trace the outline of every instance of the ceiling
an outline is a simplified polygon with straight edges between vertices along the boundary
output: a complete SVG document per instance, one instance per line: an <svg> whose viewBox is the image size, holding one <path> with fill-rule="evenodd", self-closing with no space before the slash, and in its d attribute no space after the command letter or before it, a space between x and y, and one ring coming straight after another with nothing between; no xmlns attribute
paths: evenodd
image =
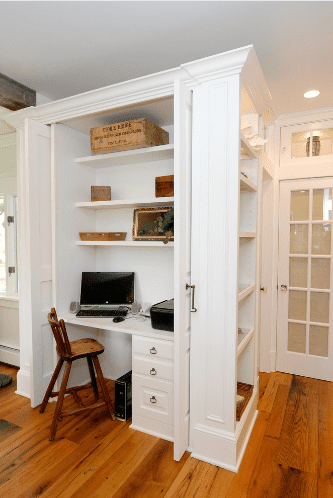
<svg viewBox="0 0 333 498"><path fill-rule="evenodd" d="M333 1L167 1L64 1L40 1L32 2L0 1L1 17L0 44L0 72L29 87L51 100L56 100L119 82L176 67L184 63L251 44L254 45L278 114L284 114L333 106L332 76L333 56L332 30L333 26ZM320 89L320 95L314 99L305 99L302 94L311 89Z"/></svg>

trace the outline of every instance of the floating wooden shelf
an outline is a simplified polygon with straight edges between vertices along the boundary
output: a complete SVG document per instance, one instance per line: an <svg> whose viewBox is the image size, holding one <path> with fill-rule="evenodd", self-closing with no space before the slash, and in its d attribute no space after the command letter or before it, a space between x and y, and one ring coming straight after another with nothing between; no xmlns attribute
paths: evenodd
<svg viewBox="0 0 333 498"><path fill-rule="evenodd" d="M239 284L238 295L238 302L245 298L245 297L251 293L255 290L255 285L253 284Z"/></svg>
<svg viewBox="0 0 333 498"><path fill-rule="evenodd" d="M241 148L243 149L242 153L249 156L249 159L255 159L259 157L260 152L257 152L250 144L250 143L243 134L244 133L240 133L241 139Z"/></svg>
<svg viewBox="0 0 333 498"><path fill-rule="evenodd" d="M173 248L174 246L174 242L168 242L168 244L165 244L161 241L77 241L75 245L86 246L114 246L137 247L152 247Z"/></svg>
<svg viewBox="0 0 333 498"><path fill-rule="evenodd" d="M76 203L76 207L83 208L98 210L103 209L118 209L127 208L150 207L159 207L172 206L174 203L174 197L162 197L160 198L153 198L141 199L125 200L103 201L86 202L82 202Z"/></svg>
<svg viewBox="0 0 333 498"><path fill-rule="evenodd" d="M257 186L250 180L244 176L245 175L240 174L240 191L243 192L256 192L257 190Z"/></svg>
<svg viewBox="0 0 333 498"><path fill-rule="evenodd" d="M246 383L237 382L237 394L240 396L244 397L244 399L241 403L236 406L236 421L240 421L242 415L252 395L253 389L253 385L245 384Z"/></svg>
<svg viewBox="0 0 333 498"><path fill-rule="evenodd" d="M158 146L131 150L90 156L75 159L75 161L80 164L86 165L95 168L99 168L147 162L156 161L164 159L169 159L174 157L174 145L172 144Z"/></svg>

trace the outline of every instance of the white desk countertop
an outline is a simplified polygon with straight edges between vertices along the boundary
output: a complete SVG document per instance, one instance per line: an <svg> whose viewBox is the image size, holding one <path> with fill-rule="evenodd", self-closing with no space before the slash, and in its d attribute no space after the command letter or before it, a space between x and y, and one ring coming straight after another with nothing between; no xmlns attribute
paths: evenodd
<svg viewBox="0 0 333 498"><path fill-rule="evenodd" d="M151 321L149 317L143 322L138 321L135 317L127 319L125 321L117 323L113 322L113 318L78 317L74 314L69 313L59 316L59 318L64 320L65 323L82 326L97 328L95 329L107 330L142 336L171 341L174 342L174 333L167 331L153 329L151 326Z"/></svg>

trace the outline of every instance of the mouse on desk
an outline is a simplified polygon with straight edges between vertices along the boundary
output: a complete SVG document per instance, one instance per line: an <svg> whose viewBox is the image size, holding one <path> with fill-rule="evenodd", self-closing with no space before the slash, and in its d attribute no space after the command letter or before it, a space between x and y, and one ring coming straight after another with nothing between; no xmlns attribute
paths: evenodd
<svg viewBox="0 0 333 498"><path fill-rule="evenodd" d="M124 317L120 316L115 316L117 317L113 318L113 322L119 323L120 322L124 321L125 319Z"/></svg>

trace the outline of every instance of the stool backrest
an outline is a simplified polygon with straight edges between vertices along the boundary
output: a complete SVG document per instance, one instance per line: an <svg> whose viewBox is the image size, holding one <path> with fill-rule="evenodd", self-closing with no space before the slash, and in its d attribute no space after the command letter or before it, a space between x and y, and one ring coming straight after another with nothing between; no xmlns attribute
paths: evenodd
<svg viewBox="0 0 333 498"><path fill-rule="evenodd" d="M58 320L55 308L52 308L50 312L47 317L51 327L57 346L58 351L61 356L67 357L72 355L70 344L67 334L64 321L61 319L59 322Z"/></svg>

